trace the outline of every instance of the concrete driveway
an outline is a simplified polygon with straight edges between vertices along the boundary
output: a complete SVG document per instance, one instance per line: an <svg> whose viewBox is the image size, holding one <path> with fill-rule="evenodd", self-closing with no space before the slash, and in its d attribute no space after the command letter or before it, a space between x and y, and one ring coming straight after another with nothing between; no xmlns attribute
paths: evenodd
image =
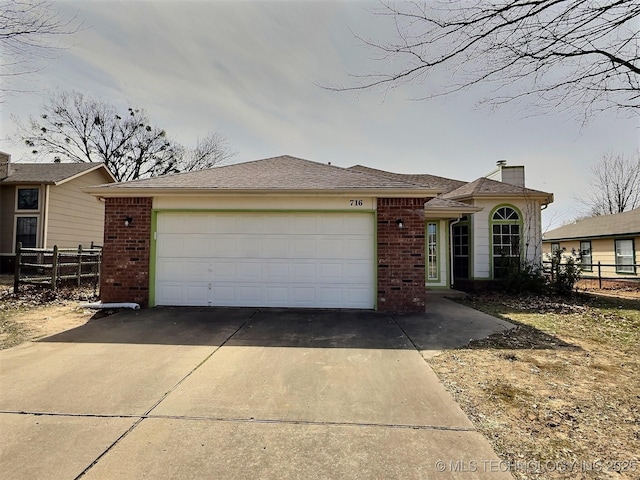
<svg viewBox="0 0 640 480"><path fill-rule="evenodd" d="M431 299L427 315L393 315L367 311L158 308L137 312L125 311L45 339L0 352L0 470L4 479L140 479L206 479L473 478L510 478L485 439L473 427L424 360L438 351L511 327L507 323L443 299Z"/></svg>

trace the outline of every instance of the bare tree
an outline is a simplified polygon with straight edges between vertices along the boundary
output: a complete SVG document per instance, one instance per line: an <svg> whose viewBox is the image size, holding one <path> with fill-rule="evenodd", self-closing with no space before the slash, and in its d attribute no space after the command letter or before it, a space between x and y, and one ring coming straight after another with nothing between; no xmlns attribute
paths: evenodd
<svg viewBox="0 0 640 480"><path fill-rule="evenodd" d="M635 158L627 159L622 155L606 154L598 163L591 167L591 178L589 184L589 193L577 200L587 208L589 216L613 214L640 208L640 149L635 154Z"/></svg>
<svg viewBox="0 0 640 480"><path fill-rule="evenodd" d="M441 1L385 3L373 13L391 18L395 22L396 40L388 43L358 37L383 65L380 72L352 75L353 85L328 87L337 91L370 89L375 87L392 88L408 83L421 83L433 76L443 75L447 78L437 90L426 92L423 99L449 94L480 84L490 84L491 92L484 102L494 106L531 96L537 99L539 108L550 110L576 107L587 116L595 110L612 109L637 114L640 103L640 34L639 29L640 3L636 0L443 0Z"/></svg>
<svg viewBox="0 0 640 480"><path fill-rule="evenodd" d="M75 33L79 30L80 24L75 17L66 20L61 18L50 0L0 0L0 79L3 83L0 92L2 96L15 90L7 84L12 77L19 76L34 72L40 68L41 60L51 58L61 47L55 40L63 36Z"/></svg>
<svg viewBox="0 0 640 480"><path fill-rule="evenodd" d="M119 113L115 107L75 92L69 93L62 92L57 94L44 105L39 118L30 117L26 126L15 118L19 139L32 149L30 154L35 158L81 163L90 162L103 162L119 181L123 181L207 168L224 162L236 154L229 149L225 137L219 133L211 133L192 148L186 148L176 142L169 140L165 131L151 125L145 111L129 107L126 113Z"/></svg>

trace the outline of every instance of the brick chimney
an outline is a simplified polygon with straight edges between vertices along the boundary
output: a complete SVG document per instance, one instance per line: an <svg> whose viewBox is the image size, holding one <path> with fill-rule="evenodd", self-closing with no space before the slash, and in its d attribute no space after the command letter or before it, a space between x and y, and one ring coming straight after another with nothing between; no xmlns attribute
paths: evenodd
<svg viewBox="0 0 640 480"><path fill-rule="evenodd" d="M11 155L0 151L0 180L7 178L12 173L11 170L12 170L10 162L11 160Z"/></svg>

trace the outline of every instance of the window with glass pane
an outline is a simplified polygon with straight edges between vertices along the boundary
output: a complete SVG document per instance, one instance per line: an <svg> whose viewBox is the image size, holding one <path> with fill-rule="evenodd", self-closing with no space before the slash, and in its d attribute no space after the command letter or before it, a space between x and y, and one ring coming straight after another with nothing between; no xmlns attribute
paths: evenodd
<svg viewBox="0 0 640 480"><path fill-rule="evenodd" d="M633 239L621 239L615 241L616 272L621 273L636 273L634 254L634 244Z"/></svg>
<svg viewBox="0 0 640 480"><path fill-rule="evenodd" d="M39 189L37 188L19 188L17 192L17 210L38 210Z"/></svg>
<svg viewBox="0 0 640 480"><path fill-rule="evenodd" d="M592 258L591 241L580 241L581 267L583 271L592 271Z"/></svg>
<svg viewBox="0 0 640 480"><path fill-rule="evenodd" d="M438 278L437 246L437 223L427 223L427 276L428 280L437 280Z"/></svg>
<svg viewBox="0 0 640 480"><path fill-rule="evenodd" d="M469 278L469 225L463 224L456 224L453 228L454 272L454 278L465 279Z"/></svg>
<svg viewBox="0 0 640 480"><path fill-rule="evenodd" d="M560 244L558 243L552 243L551 246L551 252L554 253L560 250Z"/></svg>
<svg viewBox="0 0 640 480"><path fill-rule="evenodd" d="M520 218L518 212L514 209L510 207L500 207L493 213L491 230L492 236L492 247L494 274L494 278L503 278L508 272L511 269L518 266L520 259Z"/></svg>
<svg viewBox="0 0 640 480"><path fill-rule="evenodd" d="M37 217L18 217L16 224L16 246L20 241L23 247L33 248L36 247L37 233Z"/></svg>

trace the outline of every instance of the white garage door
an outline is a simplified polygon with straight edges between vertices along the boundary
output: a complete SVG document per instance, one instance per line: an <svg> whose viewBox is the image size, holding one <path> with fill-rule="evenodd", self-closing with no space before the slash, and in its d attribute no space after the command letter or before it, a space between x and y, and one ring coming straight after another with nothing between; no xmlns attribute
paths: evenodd
<svg viewBox="0 0 640 480"><path fill-rule="evenodd" d="M157 216L155 303L161 305L353 308L374 308L374 216L370 213L161 213Z"/></svg>

